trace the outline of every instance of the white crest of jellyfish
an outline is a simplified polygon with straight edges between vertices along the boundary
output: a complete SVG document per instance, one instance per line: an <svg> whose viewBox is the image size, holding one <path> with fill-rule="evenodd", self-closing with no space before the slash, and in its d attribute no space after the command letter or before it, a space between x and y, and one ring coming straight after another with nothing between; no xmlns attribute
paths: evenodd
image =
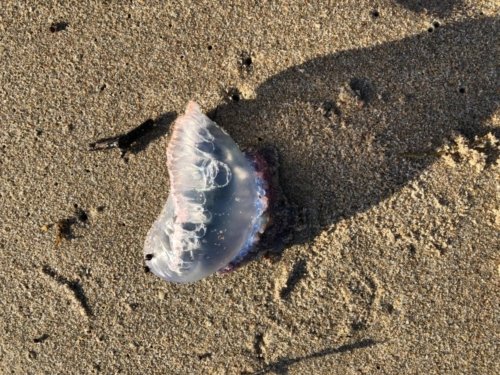
<svg viewBox="0 0 500 375"><path fill-rule="evenodd" d="M230 268L239 262L250 252L264 230L269 219L268 212L269 185L265 177L265 161L255 155L245 155L227 133L202 113L199 106L193 102L189 102L184 115L180 116L173 125L172 135L167 148L167 164L170 180L170 193L162 211L147 235L144 250L146 264L151 272L169 281L184 283L197 281L215 272Z"/></svg>

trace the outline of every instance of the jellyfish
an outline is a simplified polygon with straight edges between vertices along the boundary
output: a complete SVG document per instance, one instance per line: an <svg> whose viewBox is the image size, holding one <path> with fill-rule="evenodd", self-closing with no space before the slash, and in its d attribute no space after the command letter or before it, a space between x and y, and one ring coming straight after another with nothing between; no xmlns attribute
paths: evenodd
<svg viewBox="0 0 500 375"><path fill-rule="evenodd" d="M250 150L244 153L226 132L204 114L196 102L189 102L185 112L175 121L167 148L167 164L170 181L170 192L162 211L147 234L144 247L144 254L147 270L168 281L180 283L194 282L217 272L228 272L242 264L255 250L260 239L272 220L271 209L277 188L273 183L269 161L265 154Z"/></svg>

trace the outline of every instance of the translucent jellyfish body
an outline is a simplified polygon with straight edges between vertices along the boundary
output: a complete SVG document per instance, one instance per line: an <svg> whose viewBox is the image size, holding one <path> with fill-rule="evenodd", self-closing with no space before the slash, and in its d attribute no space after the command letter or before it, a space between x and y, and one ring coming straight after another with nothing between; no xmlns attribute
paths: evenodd
<svg viewBox="0 0 500 375"><path fill-rule="evenodd" d="M151 272L169 281L184 283L197 281L217 271L224 271L241 261L252 249L265 229L269 219L268 210L269 185L265 177L265 161L256 155L242 153L228 134L201 112L200 108L195 102L189 102L185 114L176 119L167 149L167 164L170 180L170 194L162 211L147 235L144 250L146 264Z"/></svg>

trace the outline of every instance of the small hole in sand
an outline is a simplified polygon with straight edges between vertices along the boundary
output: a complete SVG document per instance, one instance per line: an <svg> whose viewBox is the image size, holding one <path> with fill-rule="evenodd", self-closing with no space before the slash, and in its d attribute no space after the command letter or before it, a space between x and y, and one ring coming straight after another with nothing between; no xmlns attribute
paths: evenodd
<svg viewBox="0 0 500 375"><path fill-rule="evenodd" d="M248 67L252 65L252 58L249 56L243 58L242 63L243 66L247 66Z"/></svg>
<svg viewBox="0 0 500 375"><path fill-rule="evenodd" d="M233 87L234 88L230 88L227 93L230 100L236 102L240 101L241 97L241 95L238 89Z"/></svg>
<svg viewBox="0 0 500 375"><path fill-rule="evenodd" d="M80 209L76 211L76 213L78 220L84 223L88 221L88 216L86 212L84 210Z"/></svg>
<svg viewBox="0 0 500 375"><path fill-rule="evenodd" d="M244 74L251 74L253 70L253 60L250 53L248 52L242 52L240 56L239 64L240 68L240 71Z"/></svg>

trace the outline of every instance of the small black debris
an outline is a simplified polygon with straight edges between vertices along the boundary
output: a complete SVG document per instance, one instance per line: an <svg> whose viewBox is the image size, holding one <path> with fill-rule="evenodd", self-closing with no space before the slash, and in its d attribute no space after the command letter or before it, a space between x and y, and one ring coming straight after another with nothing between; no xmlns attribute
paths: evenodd
<svg viewBox="0 0 500 375"><path fill-rule="evenodd" d="M45 340L49 338L49 335L45 333L46 334L42 334L41 336L34 339L33 340L34 343L41 343L45 341Z"/></svg>
<svg viewBox="0 0 500 375"><path fill-rule="evenodd" d="M69 23L65 21L61 21L59 22L53 22L50 27L50 31L53 33L63 31L69 26Z"/></svg>
<svg viewBox="0 0 500 375"><path fill-rule="evenodd" d="M198 359L201 360L207 359L212 357L212 353L208 352L206 353L200 354L198 355Z"/></svg>
<svg viewBox="0 0 500 375"><path fill-rule="evenodd" d="M152 260L153 256L153 254L146 254L145 257L145 259L149 261Z"/></svg>

